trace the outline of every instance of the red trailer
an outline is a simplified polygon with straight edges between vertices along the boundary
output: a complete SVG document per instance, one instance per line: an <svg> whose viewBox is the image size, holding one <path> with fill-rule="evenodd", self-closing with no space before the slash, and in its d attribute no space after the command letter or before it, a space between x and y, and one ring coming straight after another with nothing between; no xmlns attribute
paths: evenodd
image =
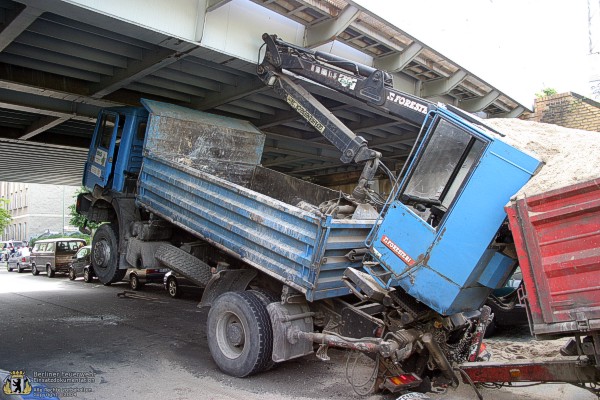
<svg viewBox="0 0 600 400"><path fill-rule="evenodd" d="M600 178L529 197L523 197L511 202L506 209L524 281L524 290L521 296L526 305L532 334L539 340L572 337L560 353L571 357L556 361L521 360L517 363L468 363L461 366L473 382L512 382L527 381L550 382L568 382L584 387L598 394L597 386L600 381Z"/></svg>

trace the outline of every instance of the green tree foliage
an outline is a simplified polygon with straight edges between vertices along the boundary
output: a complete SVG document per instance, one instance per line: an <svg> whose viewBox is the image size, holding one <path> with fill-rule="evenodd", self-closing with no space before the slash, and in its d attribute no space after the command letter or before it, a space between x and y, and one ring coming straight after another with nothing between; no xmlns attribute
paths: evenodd
<svg viewBox="0 0 600 400"><path fill-rule="evenodd" d="M6 205L10 202L6 199L2 198L0 198L0 232L4 232L4 230L10 223L12 219L8 210L7 209Z"/></svg>
<svg viewBox="0 0 600 400"><path fill-rule="evenodd" d="M557 94L557 91L553 88L545 88L540 92L536 93L536 97L539 98L543 97L550 96Z"/></svg>
<svg viewBox="0 0 600 400"><path fill-rule="evenodd" d="M76 204L73 204L68 207L69 209L69 213L70 217L69 224L73 226L77 227L81 230L90 229L92 230L97 228L98 224L88 221L86 217L76 212ZM77 192L74 197L76 198L79 193L85 193L88 191L82 186Z"/></svg>

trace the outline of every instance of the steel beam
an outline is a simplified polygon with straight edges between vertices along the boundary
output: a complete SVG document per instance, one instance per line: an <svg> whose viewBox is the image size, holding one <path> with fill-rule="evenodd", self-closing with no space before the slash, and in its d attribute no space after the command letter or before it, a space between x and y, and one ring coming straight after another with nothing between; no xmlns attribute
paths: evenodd
<svg viewBox="0 0 600 400"><path fill-rule="evenodd" d="M63 123L64 122L70 119L70 116L65 116L56 118L48 116L42 116L29 126L24 135L18 138L21 140L26 140L45 131Z"/></svg>
<svg viewBox="0 0 600 400"><path fill-rule="evenodd" d="M88 122L94 122L99 109L97 106L84 103L73 103L69 101L34 95L26 93L0 89L0 108L12 109L39 115L43 115L60 118L67 117Z"/></svg>
<svg viewBox="0 0 600 400"><path fill-rule="evenodd" d="M178 61L188 53L199 46L185 43L179 51L175 51L162 47L160 47L149 53L145 54L142 60L131 61L127 68L120 71L110 77L104 78L97 84L90 85L90 92L94 98L101 98L142 78Z"/></svg>
<svg viewBox="0 0 600 400"><path fill-rule="evenodd" d="M500 97L500 92L496 90L492 90L484 96L478 98L470 99L462 101L459 104L460 108L464 109L465 111L474 112L480 111L484 109L494 102L498 98Z"/></svg>
<svg viewBox="0 0 600 400"><path fill-rule="evenodd" d="M446 78L437 79L423 83L421 87L421 97L426 98L447 94L461 83L469 74L464 70L460 69L452 75Z"/></svg>
<svg viewBox="0 0 600 400"><path fill-rule="evenodd" d="M492 117L497 118L516 118L526 111L525 107L521 106L517 106L517 107L510 111L505 113L493 115L495 116Z"/></svg>
<svg viewBox="0 0 600 400"><path fill-rule="evenodd" d="M206 12L211 12L230 2L232 0L207 0L206 3Z"/></svg>
<svg viewBox="0 0 600 400"><path fill-rule="evenodd" d="M0 52L4 51L9 44L10 44L23 32L43 13L43 10L29 6L25 6L25 8L18 13L4 28L0 33Z"/></svg>
<svg viewBox="0 0 600 400"><path fill-rule="evenodd" d="M226 86L219 92L207 95L204 99L199 102L192 102L192 108L196 108L200 110L208 110L226 104L235 100L241 99L252 94L263 92L269 89L261 80L255 77L249 77L245 79L238 78L236 86Z"/></svg>
<svg viewBox="0 0 600 400"><path fill-rule="evenodd" d="M305 47L310 48L335 40L337 36L341 34L359 15L360 11L357 7L349 4L345 7L335 19L324 21L313 26L306 28L304 41L305 43Z"/></svg>
<svg viewBox="0 0 600 400"><path fill-rule="evenodd" d="M419 53L423 50L423 46L417 42L413 42L410 46L406 47L402 52L396 53L390 55L375 59L374 62L374 67L378 69L384 70L390 72L401 72L413 59L417 57Z"/></svg>

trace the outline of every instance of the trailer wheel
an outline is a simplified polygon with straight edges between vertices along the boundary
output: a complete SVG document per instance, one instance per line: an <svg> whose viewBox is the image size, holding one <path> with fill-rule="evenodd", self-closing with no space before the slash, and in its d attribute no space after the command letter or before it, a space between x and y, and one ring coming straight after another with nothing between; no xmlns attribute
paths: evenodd
<svg viewBox="0 0 600 400"><path fill-rule="evenodd" d="M214 302L209 312L207 323L208 327L207 332L209 348L213 359L221 370L229 375L237 377L245 377L262 371L270 367L272 358L273 335L270 319L264 303L256 294L248 291L242 292L228 292L221 295Z"/></svg>
<svg viewBox="0 0 600 400"><path fill-rule="evenodd" d="M95 274L103 284L107 284L119 281L125 276L126 270L118 268L118 235L111 224L103 224L98 229L93 237L92 250L92 256Z"/></svg>

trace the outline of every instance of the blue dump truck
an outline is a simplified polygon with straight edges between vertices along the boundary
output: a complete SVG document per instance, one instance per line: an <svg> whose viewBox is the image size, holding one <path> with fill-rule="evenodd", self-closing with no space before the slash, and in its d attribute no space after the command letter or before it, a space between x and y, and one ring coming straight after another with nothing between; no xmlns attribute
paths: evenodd
<svg viewBox="0 0 600 400"><path fill-rule="evenodd" d="M240 378L267 370L276 363L313 353L325 361L330 347L366 352L375 362L371 381L356 390L425 391L458 384L453 365L478 358L482 335L490 316L484 302L492 290L502 286L517 265L503 206L529 180L541 162L501 141L502 135L457 109L431 103L394 90L387 73L361 66L344 69L336 57L296 47L265 33L266 55L257 70L259 77L340 151L342 162L365 164L353 194L343 194L260 166L265 135L247 122L145 99L142 106L105 109L100 111L82 181L89 192L78 195L77 210L91 221L102 222L93 238L92 259L96 275L105 284L121 280L127 268L169 267L204 288L201 306L210 307L207 320L208 345L215 363L226 373ZM417 142L386 201L382 201L369 185L380 169L390 175L378 152L368 148L365 139L355 135L283 71L289 70L399 116L416 126Z"/></svg>

